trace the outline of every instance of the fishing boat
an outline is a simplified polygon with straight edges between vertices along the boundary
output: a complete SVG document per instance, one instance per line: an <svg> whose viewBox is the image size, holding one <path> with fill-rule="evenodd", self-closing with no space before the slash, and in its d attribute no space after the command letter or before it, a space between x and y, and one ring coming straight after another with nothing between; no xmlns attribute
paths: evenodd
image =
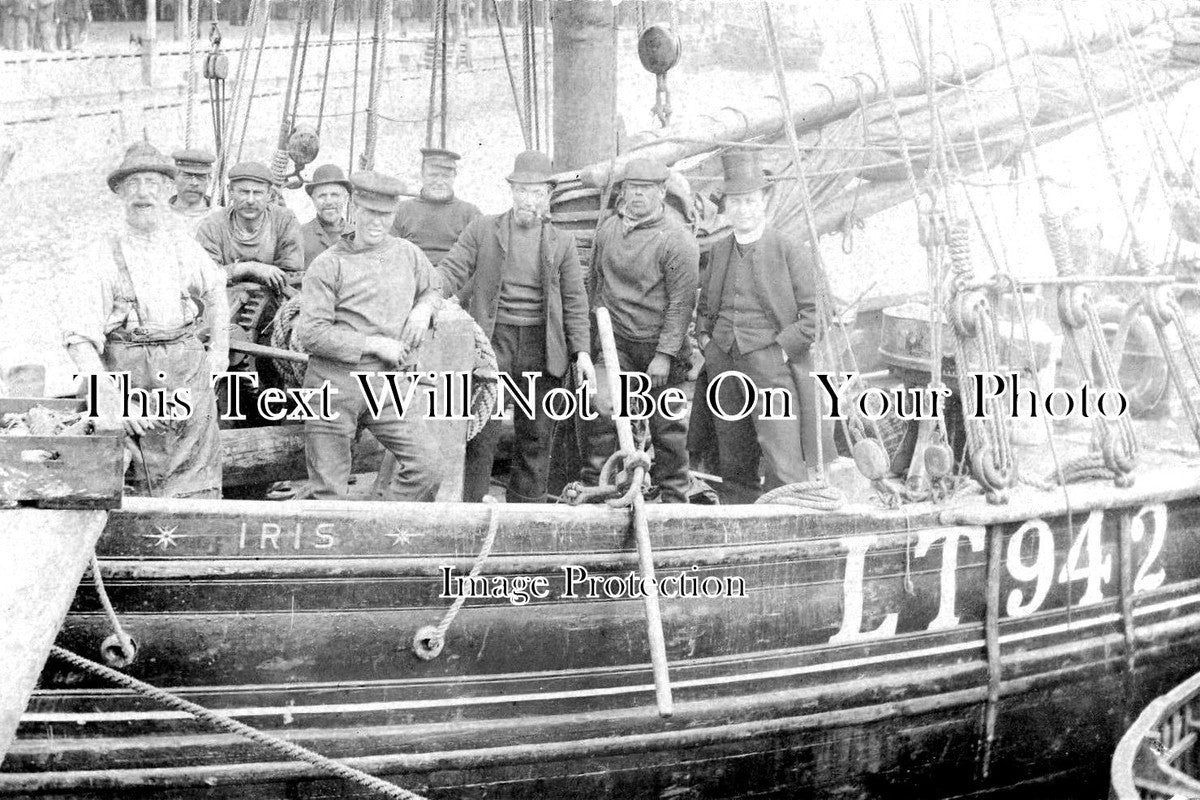
<svg viewBox="0 0 1200 800"><path fill-rule="evenodd" d="M864 473L843 498L808 485L744 506L656 505L631 492L628 506L124 499L97 545L100 571L80 587L0 771L0 797L262 798L391 796L608 798L985 796L1005 791L1095 797L1104 790L1104 765L1124 723L1139 707L1194 672L1200 637L1200 462L1175 418L1125 414L1054 427L1049 438L1020 444L1004 431L960 420L968 448L954 447L948 431L921 423L898 478L892 446L863 418L844 425L844 445ZM1143 107L1150 122L1161 95L1195 75L1134 60L1132 39L1148 26L1188 14L1184 4L1130 6L1083 33L1065 10L1061 27L1044 27L972 62L956 56L880 70L788 98L769 5L759 10L780 84L780 97L633 139L622 154L589 151L615 124L577 91L555 108L556 155L569 165L553 208L559 222L579 229L583 252L624 160L639 152L668 162L693 185L678 208L703 238L719 236L711 156L732 145L768 147L777 161L774 218L811 242L847 220L916 199L947 174L989 176L997 163L1024 147L1037 168L1037 146L1123 108ZM924 240L946 271L945 294L906 314L859 308L890 325L880 349L850 332L827 347L828 369L851 357L969 383L968 367L1042 371L1056 360L1010 335L983 342L971 330L1016 328L1025 285L1042 290L1066 309L1054 335L1076 349L1074 368L1104 389L1119 389L1131 322L1145 312L1173 388L1173 409L1200 436L1192 403L1195 365L1167 274L1141 268L1146 244L1131 233L1132 273L1092 274L1061 214L1045 209L1056 276L1034 280L973 275L962 228L922 207ZM583 75L612 59L603 4L575 4L558 20ZM1075 64L1076 114L1035 107L1025 89L1065 64ZM1125 66L1126 91L1097 98L1091 52L1107 45ZM1084 286L1119 287L1133 309L1106 331ZM980 297L1011 304L1008 327L992 322ZM818 130L829 148L803 147L796 136ZM980 118L979 96L999 99Z"/></svg>
<svg viewBox="0 0 1200 800"><path fill-rule="evenodd" d="M1194 676L1163 695L1154 699L1142 712L1122 737L1113 756L1111 776L1111 796L1115 800L1166 800L1170 798L1197 796L1200 792L1200 782L1196 777L1196 696L1200 686L1200 676Z"/></svg>

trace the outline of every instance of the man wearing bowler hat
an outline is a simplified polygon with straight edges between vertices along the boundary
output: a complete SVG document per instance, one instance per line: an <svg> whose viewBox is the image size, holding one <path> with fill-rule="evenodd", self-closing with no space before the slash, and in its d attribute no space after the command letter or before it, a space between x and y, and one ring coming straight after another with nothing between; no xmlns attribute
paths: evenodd
<svg viewBox="0 0 1200 800"><path fill-rule="evenodd" d="M585 422L589 453L582 472L584 483L596 485L602 466L616 448L616 435L612 421L613 401L607 390L606 369L647 373L651 383L651 395L656 397L669 387L676 387L685 382L690 366L691 349L686 335L695 309L700 251L692 234L665 213L667 167L644 158L629 161L623 176L618 212L601 223L597 230L588 290L593 307L604 307L610 313L620 364L606 364L597 344L598 394L596 400L597 419ZM687 502L688 483L687 422L655 414L648 420L655 453L651 475L662 502Z"/></svg>
<svg viewBox="0 0 1200 800"><path fill-rule="evenodd" d="M476 206L455 196L454 185L460 154L445 149L422 148L421 196L401 202L391 234L416 243L436 267L469 223L482 213Z"/></svg>
<svg viewBox="0 0 1200 800"><path fill-rule="evenodd" d="M808 479L808 468L817 464L817 424L810 349L818 335L815 275L808 247L767 225L768 180L759 165L757 151L724 154L724 212L733 227L733 235L717 243L711 252L709 272L701 293L697 323L698 341L704 352L706 370L710 383L729 370L749 377L758 389L784 389L792 399L792 412L798 419L763 419L762 400L750 417L731 422L714 415L724 497L735 502L752 502L764 491ZM743 381L726 379L718 384L716 397L722 409L735 413L747 400ZM760 463L766 484L760 483ZM778 401L773 411L781 413Z"/></svg>
<svg viewBox="0 0 1200 800"><path fill-rule="evenodd" d="M546 219L553 182L550 161L543 153L529 151L518 155L508 180L512 197L512 209L498 215L480 216L470 223L438 267L446 296L456 293L469 281L475 284L468 303L471 315L492 341L499 368L523 388L522 372L536 373L534 418L516 410L514 456L506 498L508 502L544 502L546 494L553 421L541 412L542 397L560 385L570 362L574 361L578 383L594 383L594 372L590 358L588 306L573 234L557 229ZM477 503L487 494L501 425L493 420L467 445L463 499Z"/></svg>
<svg viewBox="0 0 1200 800"><path fill-rule="evenodd" d="M138 462L132 481L139 492L162 497L221 497L221 453L211 376L226 371L228 358L228 312L224 275L191 237L168 221L168 205L176 167L149 143L137 142L128 149L120 166L108 175L108 187L120 197L125 209L125 223L91 245L77 262L74 282L80 294L63 319L64 344L81 374L128 373L129 388L165 392L168 398L185 389L191 412L175 414L168 408L144 408L123 422ZM118 417L122 403L113 384L103 378L97 382L99 408L92 410L102 416Z"/></svg>
<svg viewBox="0 0 1200 800"><path fill-rule="evenodd" d="M212 153L198 149L176 150L172 155L177 171L175 179L175 194L169 199L169 205L177 220L183 224L190 234L194 235L201 221L212 212L211 201L208 192L211 174L215 157Z"/></svg>
<svg viewBox="0 0 1200 800"><path fill-rule="evenodd" d="M229 206L214 211L200 223L196 238L213 259L227 271L231 283L253 281L278 292L290 281L298 281L304 270L304 256L299 222L292 210L270 203L271 191L277 182L267 166L258 162L240 162L229 171Z"/></svg>
<svg viewBox="0 0 1200 800"><path fill-rule="evenodd" d="M403 185L396 179L376 172L357 172L349 178L357 214L354 234L341 238L315 259L303 278L298 326L301 347L309 354L304 387L319 388L327 382L332 388L332 419L305 420L306 456L311 492L318 498L345 497L351 468L351 445L360 427L366 427L397 459L397 473L391 485L394 500L432 501L440 485L433 439L423 432L428 410L424 391L416 391L403 417L389 399L384 400L377 416L372 416L354 373L395 372L419 346L440 301L440 278L416 245L389 235ZM371 382L375 394L387 397L380 377Z"/></svg>
<svg viewBox="0 0 1200 800"><path fill-rule="evenodd" d="M306 269L317 256L337 241L346 231L346 212L351 186L340 167L330 164L315 168L312 179L305 187L316 211L316 217L301 227L305 264Z"/></svg>

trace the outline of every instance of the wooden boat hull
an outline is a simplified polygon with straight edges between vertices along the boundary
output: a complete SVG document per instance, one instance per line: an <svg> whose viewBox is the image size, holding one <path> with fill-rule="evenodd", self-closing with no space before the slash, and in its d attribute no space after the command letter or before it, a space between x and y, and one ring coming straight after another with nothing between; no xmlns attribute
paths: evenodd
<svg viewBox="0 0 1200 800"><path fill-rule="evenodd" d="M1103 768L1126 714L1192 672L1200 634L1200 470L1178 469L1120 491L1104 484L1071 490L1069 516L1061 494L1034 495L1011 508L807 513L784 507L650 508L659 578L684 574L735 590L741 577L745 596L663 598L663 616L676 708L670 720L656 715L641 599L564 593L568 566L616 581L636 569L624 513L604 508L429 506L131 500L113 518L100 547L111 598L141 650L129 673L435 797L935 797L990 792L1019 782L1057 780L1083 792L1104 786ZM277 763L260 749L51 661L0 774L3 796L122 797L353 797L364 791L321 776L306 765ZM450 629L444 653L430 662L416 659L409 648L414 630L437 622L447 605L440 569L468 572L492 514L499 514L499 537L483 574L546 579L546 596L518 606L504 598L472 599ZM59 645L90 656L108 631L92 591L84 586L59 638ZM989 573L998 580L1000 659L989 664L985 643ZM998 670L995 738L986 756L982 737L992 671Z"/></svg>

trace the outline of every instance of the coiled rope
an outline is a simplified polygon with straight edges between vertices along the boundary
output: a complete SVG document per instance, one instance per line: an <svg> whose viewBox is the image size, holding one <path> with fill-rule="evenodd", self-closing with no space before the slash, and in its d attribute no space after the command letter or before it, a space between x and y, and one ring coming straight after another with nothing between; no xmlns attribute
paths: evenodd
<svg viewBox="0 0 1200 800"><path fill-rule="evenodd" d="M50 651L51 655L76 667L171 708L191 715L197 719L225 732L244 737L286 758L307 763L327 774L359 785L398 800L425 800L422 796L357 769L353 768L296 744L247 725L221 713L205 708L183 698L86 658L54 644Z"/></svg>
<svg viewBox="0 0 1200 800"><path fill-rule="evenodd" d="M422 660L432 660L440 654L444 647L446 634L466 602L468 592L460 592L437 626L425 626L417 630L412 641L413 653ZM492 551L499 528L499 504L492 496L485 496L482 501L489 506L489 520L487 532L479 553L468 575L468 581L478 576Z"/></svg>
<svg viewBox="0 0 1200 800"><path fill-rule="evenodd" d="M754 504L775 504L795 506L814 510L829 511L839 510L845 503L845 497L840 490L822 481L808 481L784 485L761 495Z"/></svg>

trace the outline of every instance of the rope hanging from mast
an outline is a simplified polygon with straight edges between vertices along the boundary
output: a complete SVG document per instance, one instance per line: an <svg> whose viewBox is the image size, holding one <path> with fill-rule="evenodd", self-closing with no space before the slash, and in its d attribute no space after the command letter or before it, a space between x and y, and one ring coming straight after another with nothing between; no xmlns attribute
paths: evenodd
<svg viewBox="0 0 1200 800"><path fill-rule="evenodd" d="M316 132L319 137L321 132L328 88L328 81L331 68L332 55L339 7L339 0L332 0L330 22L330 28L327 42L325 66L322 77L321 91L316 128ZM354 80L357 82L357 72ZM352 107L352 115L354 110Z"/></svg>
<svg viewBox="0 0 1200 800"><path fill-rule="evenodd" d="M371 73L368 103L364 150L359 163L361 169L370 170L374 168L374 161L378 132L379 105L386 58L386 26L391 20L393 4L391 0L376 0L376 10L373 40Z"/></svg>
<svg viewBox="0 0 1200 800"><path fill-rule="evenodd" d="M1071 251L1063 218L1053 210L1046 184L1048 179L1040 164L1037 145L1016 80L1004 28L995 0L991 0L991 12L1000 41L1014 99L1022 124L1026 146L1032 162L1043 207L1043 225L1058 273L1063 276L1075 275L1079 270ZM1090 358L1085 359L1082 338L1086 334L1101 363L1101 369L1107 386L1119 390L1119 384L1113 371L1109 349L1087 286L1063 286L1059 292L1058 312L1074 356L1089 383L1095 382ZM1136 461L1136 443L1129 420L1123 417L1112 422L1095 415L1094 428L1101 445L1104 466L1108 468L1118 485L1127 485L1132 482L1131 473ZM1089 97L1095 119L1100 116L1093 92ZM1068 24L1068 37L1076 43L1073 29Z"/></svg>
<svg viewBox="0 0 1200 800"><path fill-rule="evenodd" d="M358 106L357 100L360 71L360 63L362 32L363 4L362 0L357 0L355 4L356 12L356 29L354 67L354 80L352 84L351 119L348 166L347 173L354 173L354 152L356 137ZM350 204L350 213L353 209L353 204Z"/></svg>
<svg viewBox="0 0 1200 800"><path fill-rule="evenodd" d="M507 38L503 27L501 14L497 0L491 0L493 10L495 15L499 38L508 78L514 102L514 107L526 150L532 149L529 131L522 109L520 94L516 81L511 62L507 42Z"/></svg>
<svg viewBox="0 0 1200 800"><path fill-rule="evenodd" d="M185 144L185 149L189 149L193 146L194 136L194 130L195 98L197 90L198 77L197 52L197 31L199 7L199 0L182 0L186 5L186 21L188 32L188 65L186 99Z"/></svg>

